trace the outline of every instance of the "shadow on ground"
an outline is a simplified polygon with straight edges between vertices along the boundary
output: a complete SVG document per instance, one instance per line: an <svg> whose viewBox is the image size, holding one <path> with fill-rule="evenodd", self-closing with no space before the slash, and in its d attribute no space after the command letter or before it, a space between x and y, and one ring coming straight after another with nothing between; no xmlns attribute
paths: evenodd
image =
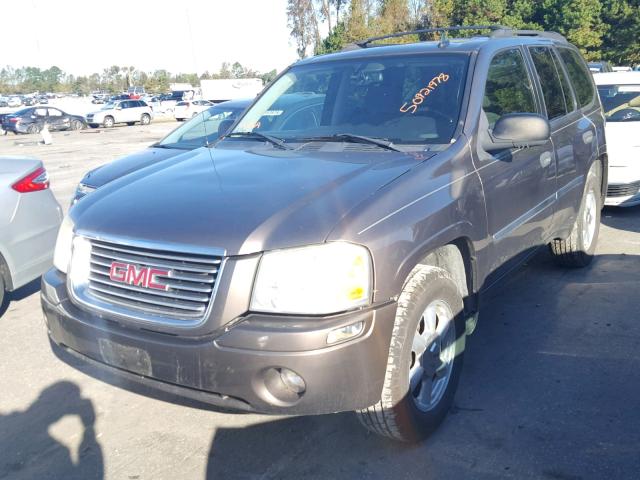
<svg viewBox="0 0 640 480"><path fill-rule="evenodd" d="M0 306L0 318L5 313L9 306L11 302L17 302L26 298L40 291L40 287L41 283L40 276L38 278L32 281L16 290L12 292L8 292L5 296L4 301Z"/></svg>
<svg viewBox="0 0 640 480"><path fill-rule="evenodd" d="M0 478L13 478L19 474L22 478L79 480L103 478L104 470L102 452L94 431L95 413L91 400L82 397L76 384L62 380L46 388L26 410L13 412L0 416ZM51 433L52 426L68 416L76 416L81 426L80 434L64 436L77 440L78 444L76 452L56 439Z"/></svg>

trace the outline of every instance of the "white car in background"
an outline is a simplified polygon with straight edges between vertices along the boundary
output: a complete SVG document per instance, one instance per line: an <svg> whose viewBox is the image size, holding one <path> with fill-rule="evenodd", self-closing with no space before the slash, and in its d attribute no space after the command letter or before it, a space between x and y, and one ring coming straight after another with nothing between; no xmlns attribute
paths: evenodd
<svg viewBox="0 0 640 480"><path fill-rule="evenodd" d="M190 100L186 101L177 102L174 111L174 116L176 120L181 121L192 118L203 111L215 105L213 103L206 100Z"/></svg>
<svg viewBox="0 0 640 480"><path fill-rule="evenodd" d="M17 107L21 106L23 102L22 101L19 97L13 96L11 98L10 96L7 102L9 107Z"/></svg>
<svg viewBox="0 0 640 480"><path fill-rule="evenodd" d="M5 294L17 289L38 277L51 267L58 229L62 219L62 210L50 189L48 175L40 160L23 157L0 157L0 313L4 302Z"/></svg>
<svg viewBox="0 0 640 480"><path fill-rule="evenodd" d="M616 206L630 206L640 204L640 72L613 72L593 74L599 93L606 119L605 127L609 162L607 196L605 204Z"/></svg>
<svg viewBox="0 0 640 480"><path fill-rule="evenodd" d="M142 125L148 125L153 117L153 109L141 100L120 100L112 103L107 103L98 111L90 113L86 117L86 122L90 127L95 128L102 126L109 129L118 123L125 123L128 125L133 125L138 122Z"/></svg>

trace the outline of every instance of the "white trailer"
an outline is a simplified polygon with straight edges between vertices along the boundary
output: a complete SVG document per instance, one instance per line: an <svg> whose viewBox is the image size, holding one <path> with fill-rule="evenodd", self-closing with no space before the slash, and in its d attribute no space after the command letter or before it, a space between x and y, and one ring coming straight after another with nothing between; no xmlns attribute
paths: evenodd
<svg viewBox="0 0 640 480"><path fill-rule="evenodd" d="M258 95L263 90L263 84L261 79L257 78L248 78L244 79L227 79L201 80L201 99L217 102L239 99L252 98Z"/></svg>

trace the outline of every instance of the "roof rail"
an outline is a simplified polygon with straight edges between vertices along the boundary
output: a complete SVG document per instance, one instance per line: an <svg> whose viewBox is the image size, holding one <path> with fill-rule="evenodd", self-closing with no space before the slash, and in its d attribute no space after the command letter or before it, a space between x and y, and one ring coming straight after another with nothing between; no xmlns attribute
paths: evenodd
<svg viewBox="0 0 640 480"><path fill-rule="evenodd" d="M568 43L567 39L562 35L560 33L534 30L524 30L512 29L508 27L503 27L500 29L494 29L491 34L491 37L511 37L515 36L532 37L539 37L546 38L558 41L565 43Z"/></svg>
<svg viewBox="0 0 640 480"><path fill-rule="evenodd" d="M476 30L504 31L509 30L509 28L501 25L470 25L468 26L461 26L439 27L402 32L391 34L368 38L354 44L361 48L367 48L369 44L380 40L425 33L440 33L440 45L445 46L448 44L447 33L453 31Z"/></svg>

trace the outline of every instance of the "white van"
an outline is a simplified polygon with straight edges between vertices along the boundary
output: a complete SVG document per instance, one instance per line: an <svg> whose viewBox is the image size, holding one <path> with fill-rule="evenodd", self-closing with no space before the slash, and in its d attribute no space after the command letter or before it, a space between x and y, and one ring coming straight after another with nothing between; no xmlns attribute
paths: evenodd
<svg viewBox="0 0 640 480"><path fill-rule="evenodd" d="M606 119L605 127L609 160L608 179L609 183L605 205L624 206L630 206L640 204L640 72L594 73L594 78L599 93Z"/></svg>

